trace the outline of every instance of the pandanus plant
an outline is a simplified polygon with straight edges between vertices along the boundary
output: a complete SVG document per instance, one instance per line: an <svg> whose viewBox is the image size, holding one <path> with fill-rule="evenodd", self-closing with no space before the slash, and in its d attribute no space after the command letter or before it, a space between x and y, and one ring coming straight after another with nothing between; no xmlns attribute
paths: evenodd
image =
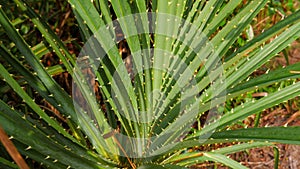
<svg viewBox="0 0 300 169"><path fill-rule="evenodd" d="M209 161L226 165L232 168L247 168L226 155L252 148L267 146L274 147L276 157L274 166L278 168L278 152L275 143L300 144L300 127L263 127L236 129L230 129L231 125L252 115L300 95L300 83L294 79L294 83L258 99L251 99L232 108L224 111L224 103L246 93L282 81L299 78L300 64L296 64L270 71L266 74L253 77L252 73L266 63L300 36L300 10L296 11L291 14L260 34L255 36L240 47L232 46L268 1L261 0L249 1L243 5L241 0L222 1L218 0L195 1L191 0L109 0L94 0L90 1L72 0L68 1L76 18L83 43L80 53L77 57L71 54L64 43L55 33L43 18L29 4L22 0L13 0L19 9L33 24L43 37L41 42L30 46L7 15L4 4L0 4L0 29L6 33L10 40L8 45L6 40L1 44L0 53L1 57L0 74L2 81L0 108L0 124L21 154L39 164L42 168L185 168ZM71 96L51 76L61 72L67 72L72 78L73 83ZM59 58L61 64L47 67L40 62L41 57L51 51ZM3 95L9 91L8 86L16 93L21 100L22 108L14 108ZM229 147L225 147L214 150L203 150L199 147L213 144L239 142ZM17 168L16 164L3 155L0 159L0 168ZM118 47L120 43L125 43L129 54L123 59ZM51 105L51 109L40 106L40 100ZM11 46L17 47L18 51L11 50Z"/></svg>

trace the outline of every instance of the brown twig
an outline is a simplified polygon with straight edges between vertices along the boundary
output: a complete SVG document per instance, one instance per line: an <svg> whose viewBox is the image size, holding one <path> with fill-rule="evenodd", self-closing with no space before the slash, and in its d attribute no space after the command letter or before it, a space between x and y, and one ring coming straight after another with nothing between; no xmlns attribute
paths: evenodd
<svg viewBox="0 0 300 169"><path fill-rule="evenodd" d="M21 169L29 169L29 168L25 161L18 151L16 147L15 147L13 143L9 138L8 136L2 128L0 125L0 140L5 148L12 158L16 163L19 167Z"/></svg>
<svg viewBox="0 0 300 169"><path fill-rule="evenodd" d="M113 139L120 149L124 154L130 164L133 169L136 169L136 165L132 162L130 158L124 149L121 144L117 139L115 136L116 133L117 135L118 131L116 130L114 130L110 132L105 134L104 133L104 137L103 135L104 139L106 139L110 137L114 138Z"/></svg>
<svg viewBox="0 0 300 169"><path fill-rule="evenodd" d="M299 117L300 117L300 111L295 112L286 122L285 125L286 126L293 121Z"/></svg>
<svg viewBox="0 0 300 169"><path fill-rule="evenodd" d="M120 143L114 135L112 136L114 140L124 154L130 164L133 169L136 169L136 165L132 162L130 158Z"/></svg>

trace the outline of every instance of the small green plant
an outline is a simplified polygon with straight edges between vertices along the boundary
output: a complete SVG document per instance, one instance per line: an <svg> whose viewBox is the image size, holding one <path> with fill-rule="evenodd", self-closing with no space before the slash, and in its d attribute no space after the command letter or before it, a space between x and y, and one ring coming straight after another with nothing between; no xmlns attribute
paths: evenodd
<svg viewBox="0 0 300 169"><path fill-rule="evenodd" d="M251 40L243 42L243 46L232 49L243 31L247 30L253 19L268 2L261 0L252 0L241 6L241 0L224 1L220 0L195 1L191 0L145 0L108 1L102 0L87 1L81 0L68 0L78 23L84 44L78 57L71 55L63 41L58 37L45 21L30 5L21 0L13 1L39 31L43 37L42 42L30 47L12 23L0 3L0 29L4 30L11 41L0 44L1 65L0 63L1 94L6 93L9 85L22 101L22 106L15 108L9 105L6 97L0 99L0 124L8 134L20 153L40 164L42 168L142 168L185 168L208 161L224 164L232 168L247 168L238 162L231 159L225 155L256 147L273 146L275 155L275 167L278 167L278 152L275 143L300 144L300 127L268 127L227 130L229 126L251 115L298 96L300 92L300 83L296 82L259 99L248 99L231 109L225 106L225 102L236 98L242 94L289 79L296 79L300 77L300 63L290 65L256 77L249 76L300 36L300 11L297 10L261 34L251 37ZM61 72L67 72L72 76L73 84L71 97L51 76ZM41 56L51 51L58 56L62 64L46 67L40 62ZM238 142L242 143L210 151L203 151L192 148L211 144ZM0 156L0 168L18 168L8 157ZM123 60L117 46L122 42L127 44L131 55ZM37 104L41 100L53 106L54 110L50 111ZM9 45L16 46L20 54L16 51L10 51ZM101 95L95 92L100 91Z"/></svg>

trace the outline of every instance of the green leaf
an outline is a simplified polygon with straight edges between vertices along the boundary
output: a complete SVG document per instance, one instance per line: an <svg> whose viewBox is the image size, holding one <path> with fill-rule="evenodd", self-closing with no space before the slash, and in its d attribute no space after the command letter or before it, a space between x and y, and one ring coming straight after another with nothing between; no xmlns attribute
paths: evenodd
<svg viewBox="0 0 300 169"><path fill-rule="evenodd" d="M213 133L211 137L211 138L216 139L236 139L240 141L248 141L252 140L259 141L263 141L276 143L289 144L300 144L300 134L299 136L300 131L300 127L298 126L291 126L287 127L273 127L255 128L251 128L232 130L217 132Z"/></svg>
<svg viewBox="0 0 300 169"><path fill-rule="evenodd" d="M299 10L286 17L285 19L281 20L270 28L260 34L250 41L233 53L225 58L224 68L226 69L239 60L240 60L244 57L250 52L261 45L267 41L265 40L267 40L285 30L286 30L287 27L293 24L298 22L300 19L300 10Z"/></svg>
<svg viewBox="0 0 300 169"><path fill-rule="evenodd" d="M275 69L277 70L271 71L267 74L264 74L257 77L251 79L245 82L240 84L233 88L231 88L227 90L228 96L229 97L231 98L243 93L250 91L252 91L255 89L259 88L276 83L277 83L284 80L295 79L300 77L300 74L294 72L300 71L300 63L295 63L297 64L290 65L286 67L280 68Z"/></svg>
<svg viewBox="0 0 300 169"><path fill-rule="evenodd" d="M12 25L11 23L2 9L0 7L0 23L7 32L9 36L9 38L13 41L24 56L27 61L33 68L36 72L39 77L39 78L43 83L49 92L50 90L51 94L53 94L54 97L57 101L59 106L61 106L67 111L63 111L63 113L66 113L66 116L71 116L71 119L72 117L74 121L76 121L74 111L73 104L69 96L56 82L48 73L33 52L29 46L22 37L16 30Z"/></svg>
<svg viewBox="0 0 300 169"><path fill-rule="evenodd" d="M238 161L233 160L226 156L221 154L213 153L203 153L204 156L208 158L209 161L212 161L221 163L234 169L246 169L248 168L244 166L237 162Z"/></svg>
<svg viewBox="0 0 300 169"><path fill-rule="evenodd" d="M146 165L142 165L137 168L138 169L154 169L152 168L159 169L188 169L185 167L180 166L169 164L164 165L150 164L144 164Z"/></svg>
<svg viewBox="0 0 300 169"><path fill-rule="evenodd" d="M0 167L2 168L3 166L4 169L9 167L10 168L18 169L18 166L10 161L7 160L1 157L0 158Z"/></svg>
<svg viewBox="0 0 300 169"><path fill-rule="evenodd" d="M26 121L14 110L9 107L0 99L0 122L3 128L7 133L8 135L12 136L19 141L26 144L28 146L27 149L31 149L31 148L36 150L40 153L44 155L44 157L48 156L52 157L61 162L69 166L72 166L76 168L80 167L89 168L99 168L99 166L93 162L87 159L81 157L80 155L76 154L66 146L56 142L52 140L50 136L47 136L39 130L32 126ZM55 165L55 163L52 164Z"/></svg>
<svg viewBox="0 0 300 169"><path fill-rule="evenodd" d="M192 135L191 137L204 135L214 131L216 129L225 127L225 126L242 119L248 117L248 116L263 110L271 107L275 105L297 96L300 94L300 82L299 82L287 87L286 87L281 90L271 94L265 97L258 100L254 100L250 102L247 102L231 110L233 111L226 114L225 114L219 119L214 122L211 123L206 126L201 130Z"/></svg>
<svg viewBox="0 0 300 169"><path fill-rule="evenodd" d="M0 74L4 79L11 87L15 92L19 94L19 95L38 115L50 125L55 128L55 129L61 133L66 137L73 141L78 143L77 141L59 125L56 121L52 119L43 111L21 87L10 75L7 71L3 66L4 65L0 64Z"/></svg>
<svg viewBox="0 0 300 169"><path fill-rule="evenodd" d="M55 106L55 108L61 111L62 110L63 110L61 106L58 106L59 104L55 98L49 96L51 95L51 94L48 89L44 86L42 81L36 76L35 76L22 64L9 52L7 48L2 45L0 45L0 52L1 56L17 70L18 70L19 73L24 76L23 82L25 81L30 85L37 91L38 91L40 95L44 98L50 103ZM52 71L54 71L50 69L50 73Z"/></svg>
<svg viewBox="0 0 300 169"><path fill-rule="evenodd" d="M238 67L234 67L230 68L235 70L232 74L228 74L227 77L226 84L231 87L244 79L252 72L258 68L282 50L292 42L298 38L300 37L300 22L299 22L290 27L289 29L281 34L275 39L273 41L266 45L252 57L249 59L244 63Z"/></svg>

